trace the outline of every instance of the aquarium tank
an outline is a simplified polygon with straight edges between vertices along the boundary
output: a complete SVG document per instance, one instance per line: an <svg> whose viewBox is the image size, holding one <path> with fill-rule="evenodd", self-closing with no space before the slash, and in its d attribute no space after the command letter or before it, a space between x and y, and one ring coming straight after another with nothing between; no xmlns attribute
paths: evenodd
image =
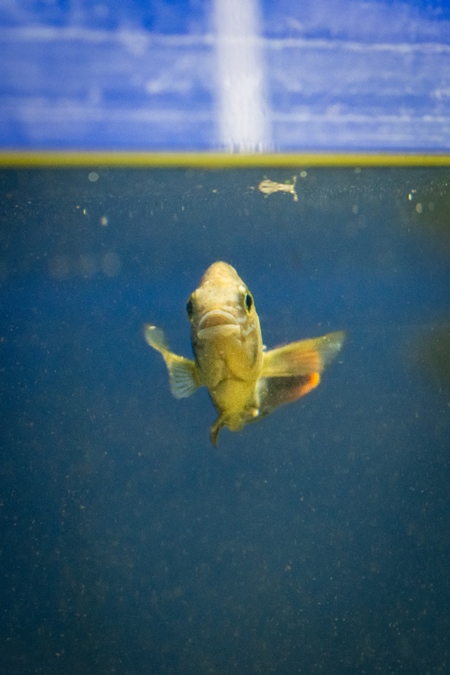
<svg viewBox="0 0 450 675"><path fill-rule="evenodd" d="M281 0L135 1L131 4L21 1L0 7L0 40L6 55L0 66L0 366L1 370L0 541L0 674L254 675L444 674L450 671L450 98L450 9L441 1Z"/></svg>

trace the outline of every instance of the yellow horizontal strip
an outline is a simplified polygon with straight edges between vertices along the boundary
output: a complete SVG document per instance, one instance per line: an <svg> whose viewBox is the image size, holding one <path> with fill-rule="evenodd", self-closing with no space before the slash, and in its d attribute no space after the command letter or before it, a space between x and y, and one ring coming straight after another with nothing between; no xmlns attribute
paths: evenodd
<svg viewBox="0 0 450 675"><path fill-rule="evenodd" d="M246 154L195 152L166 152L72 151L0 151L0 168L34 168L55 167L59 168L108 166L123 167L143 167L163 168L174 167L215 169L265 167L362 167L377 167L450 166L450 154L406 154L384 153L301 153Z"/></svg>

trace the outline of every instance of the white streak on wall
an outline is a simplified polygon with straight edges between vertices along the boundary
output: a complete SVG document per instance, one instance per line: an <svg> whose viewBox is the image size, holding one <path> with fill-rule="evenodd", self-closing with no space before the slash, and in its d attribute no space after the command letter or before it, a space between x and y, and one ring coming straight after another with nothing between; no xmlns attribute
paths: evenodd
<svg viewBox="0 0 450 675"><path fill-rule="evenodd" d="M265 151L271 147L269 111L267 101L265 81L265 67L263 57L258 0L214 0L214 16L217 58L218 120L219 145L228 150L243 152Z"/></svg>

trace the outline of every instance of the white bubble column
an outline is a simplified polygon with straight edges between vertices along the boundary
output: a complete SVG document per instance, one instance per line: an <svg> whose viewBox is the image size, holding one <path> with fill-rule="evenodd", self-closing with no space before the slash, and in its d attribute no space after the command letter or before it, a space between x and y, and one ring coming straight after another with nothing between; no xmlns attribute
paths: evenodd
<svg viewBox="0 0 450 675"><path fill-rule="evenodd" d="M218 108L217 112L218 142L222 148L237 152L255 152L269 150L271 146L270 121L262 43L261 25L258 0L214 0L214 23L217 60L217 94Z"/></svg>

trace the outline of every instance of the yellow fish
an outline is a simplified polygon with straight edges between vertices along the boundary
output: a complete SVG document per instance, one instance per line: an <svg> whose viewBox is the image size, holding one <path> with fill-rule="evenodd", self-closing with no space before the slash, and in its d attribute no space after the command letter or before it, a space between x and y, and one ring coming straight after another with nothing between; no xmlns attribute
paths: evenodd
<svg viewBox="0 0 450 675"><path fill-rule="evenodd" d="M298 341L267 351L263 345L259 320L252 294L233 267L224 262L215 262L204 274L197 289L190 295L186 307L191 327L191 338L194 361L170 352L162 331L155 326L145 324L145 337L149 345L161 353L168 369L172 394L177 398L189 397L199 386L206 386L218 415L210 430L211 443L216 446L219 432L224 425L232 431L239 431L248 423L266 416L279 406L297 400L320 383L320 374L341 349L345 336L345 332L335 332L318 338Z"/></svg>

